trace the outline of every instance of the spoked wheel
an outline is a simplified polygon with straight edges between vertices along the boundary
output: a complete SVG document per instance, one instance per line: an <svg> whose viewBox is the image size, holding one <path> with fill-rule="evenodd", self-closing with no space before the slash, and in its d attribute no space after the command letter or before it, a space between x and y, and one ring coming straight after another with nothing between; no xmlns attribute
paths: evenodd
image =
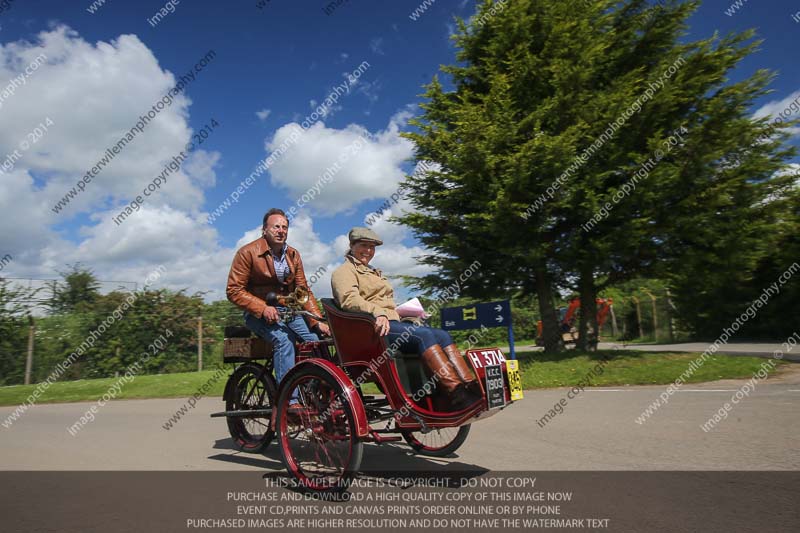
<svg viewBox="0 0 800 533"><path fill-rule="evenodd" d="M254 363L247 363L238 367L229 379L230 390L226 399L226 411L241 410L266 409L273 407L276 394L276 387L273 377L265 367ZM270 416L265 416L256 418L238 417L231 416L226 418L230 434L237 446L243 451L251 453L257 453L264 449L274 437L274 429L270 424Z"/></svg>
<svg viewBox="0 0 800 533"><path fill-rule="evenodd" d="M287 469L299 482L300 487L318 491L340 491L347 488L347 481L359 470L364 446L356 434L353 409L336 380L323 368L311 367L291 377L282 387L278 403L278 421L280 449ZM297 404L290 406L292 391L296 391Z"/></svg>
<svg viewBox="0 0 800 533"><path fill-rule="evenodd" d="M402 435L407 442L418 454L427 456L440 457L446 456L456 451L465 442L470 430L470 424L457 427L451 427L434 429L427 433L407 431L403 431Z"/></svg>

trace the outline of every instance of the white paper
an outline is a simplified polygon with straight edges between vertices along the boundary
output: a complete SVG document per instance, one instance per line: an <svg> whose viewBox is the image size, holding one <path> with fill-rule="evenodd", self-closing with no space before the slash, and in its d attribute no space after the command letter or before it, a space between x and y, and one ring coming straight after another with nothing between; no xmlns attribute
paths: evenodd
<svg viewBox="0 0 800 533"><path fill-rule="evenodd" d="M417 317L428 318L429 316L424 310L418 298L415 297L397 307L396 310L400 317Z"/></svg>

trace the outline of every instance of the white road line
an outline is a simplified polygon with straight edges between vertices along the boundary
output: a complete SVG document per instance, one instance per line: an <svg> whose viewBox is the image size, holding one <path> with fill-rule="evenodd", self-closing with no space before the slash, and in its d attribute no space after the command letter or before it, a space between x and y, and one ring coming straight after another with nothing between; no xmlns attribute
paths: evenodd
<svg viewBox="0 0 800 533"><path fill-rule="evenodd" d="M677 390L674 392L736 392L736 389L688 389L686 390ZM584 392L633 392L640 389L590 389L586 388ZM793 392L800 392L799 390Z"/></svg>
<svg viewBox="0 0 800 533"><path fill-rule="evenodd" d="M736 392L736 390L720 389L697 389L695 390L690 389L686 390L680 390L675 392Z"/></svg>
<svg viewBox="0 0 800 533"><path fill-rule="evenodd" d="M800 390L788 390L788 392L800 392Z"/></svg>

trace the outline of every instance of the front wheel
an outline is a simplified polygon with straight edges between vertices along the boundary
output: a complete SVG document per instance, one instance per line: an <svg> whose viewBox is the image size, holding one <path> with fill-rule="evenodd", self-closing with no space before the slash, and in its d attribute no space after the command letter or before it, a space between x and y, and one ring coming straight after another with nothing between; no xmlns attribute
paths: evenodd
<svg viewBox="0 0 800 533"><path fill-rule="evenodd" d="M274 380L268 369L258 363L247 363L237 367L229 379L229 388L226 400L226 411L238 411L260 409L266 409L273 407L276 394L276 388ZM257 453L263 450L274 437L274 431L271 425L269 416L259 417L235 417L231 416L226 419L230 435L241 451L252 453Z"/></svg>
<svg viewBox="0 0 800 533"><path fill-rule="evenodd" d="M296 478L302 488L318 491L340 491L347 488L347 482L359 469L363 452L363 444L356 433L355 419L352 406L348 400L343 389L332 375L323 368L311 366L289 377L289 381L282 383L278 404L278 418L279 440L282 457L289 473Z"/></svg>
<svg viewBox="0 0 800 533"><path fill-rule="evenodd" d="M434 429L427 433L408 431L401 431L402 435L407 442L418 454L427 456L438 457L443 457L449 455L454 452L465 442L470 430L470 425L468 424L456 428L452 427Z"/></svg>

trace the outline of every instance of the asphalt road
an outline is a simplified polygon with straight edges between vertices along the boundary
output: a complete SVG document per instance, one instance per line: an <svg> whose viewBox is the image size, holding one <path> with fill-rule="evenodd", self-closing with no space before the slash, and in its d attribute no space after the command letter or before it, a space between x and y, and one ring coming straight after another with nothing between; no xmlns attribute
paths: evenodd
<svg viewBox="0 0 800 533"><path fill-rule="evenodd" d="M524 399L491 418L473 425L468 441L451 458L432 459L411 455L407 446L398 444L366 445L362 469L422 470L448 468L507 470L800 470L800 409L800 365L791 365L781 376L756 383L755 390L734 406L728 417L707 433L700 427L731 398L745 382L734 380L684 386L641 425L634 421L667 387L663 386L638 386L589 389L568 401L562 412L542 427L536 422L556 403L567 397L567 388L526 391ZM236 470L281 471L280 453L273 442L263 454L245 454L234 449L224 420L207 416L223 408L220 398L204 398L169 432L161 426L186 400L182 399L113 401L100 409L95 420L73 436L66 430L93 404L87 403L35 405L9 428L0 427L0 470L184 470L191 471ZM4 420L14 408L1 407L0 420Z"/></svg>

